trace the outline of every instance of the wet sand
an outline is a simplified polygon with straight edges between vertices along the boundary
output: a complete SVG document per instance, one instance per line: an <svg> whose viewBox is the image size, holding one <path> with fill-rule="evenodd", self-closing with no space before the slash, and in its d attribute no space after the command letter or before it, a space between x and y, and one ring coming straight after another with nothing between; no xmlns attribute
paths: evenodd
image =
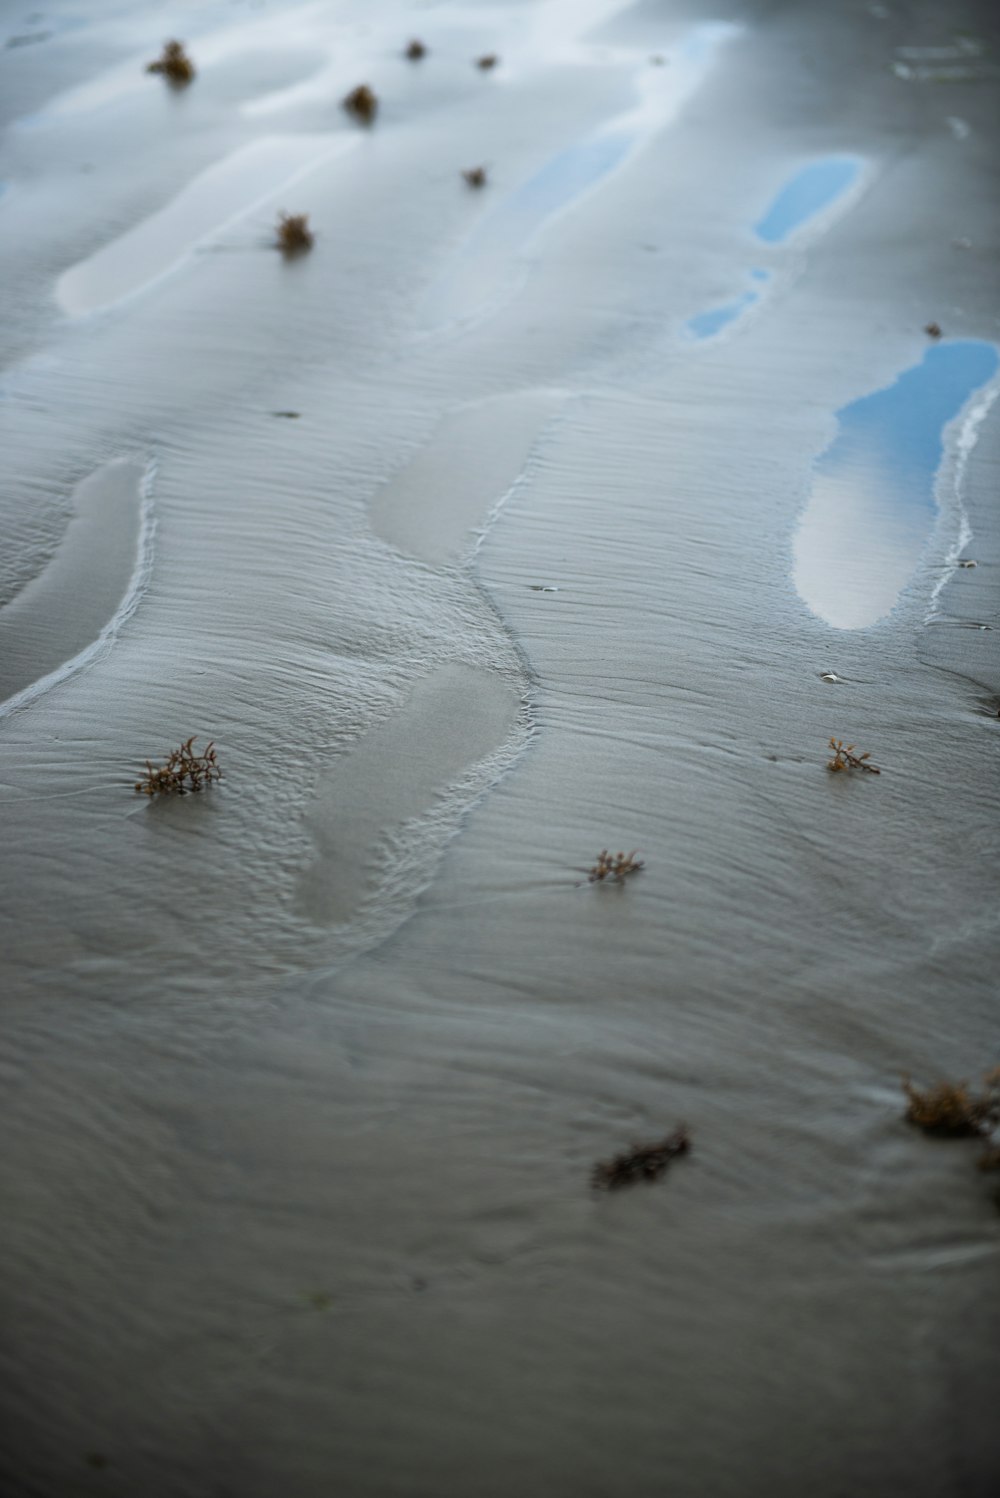
<svg viewBox="0 0 1000 1498"><path fill-rule="evenodd" d="M409 463L373 496L368 510L373 531L401 551L432 564L442 565L463 560L496 517L496 512L517 485L528 480L529 462L563 401L558 392L541 390L504 395L470 405L463 405L447 415Z"/></svg>
<svg viewBox="0 0 1000 1498"><path fill-rule="evenodd" d="M13 1496L503 1498L516 1486L553 1498L800 1498L986 1498L996 1485L1000 1218L970 1142L929 1140L904 1123L900 1078L975 1077L996 1063L998 624L997 25L988 5L740 3L720 13L689 3L171 5L154 17L68 0L49 15L0 27L3 537L0 561L4 1214L1 1482ZM205 794L151 803L133 792L137 772L192 734L216 741L225 778ZM595 1194L591 1165L686 1123L694 1147L660 1182ZM168 34L184 38L199 71L186 91L142 71ZM605 847L639 850L646 866L623 887L587 884L585 870ZM287 261L272 246L278 211L309 213L315 248ZM830 734L872 752L880 777L827 773ZM373 128L358 127L338 101L366 79L382 100ZM489 182L472 192L460 172L482 162Z"/></svg>

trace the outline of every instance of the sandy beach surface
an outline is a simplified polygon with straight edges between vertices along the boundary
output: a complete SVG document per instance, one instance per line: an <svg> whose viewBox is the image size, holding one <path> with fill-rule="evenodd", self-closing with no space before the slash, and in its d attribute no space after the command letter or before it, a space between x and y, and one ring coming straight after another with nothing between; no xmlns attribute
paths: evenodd
<svg viewBox="0 0 1000 1498"><path fill-rule="evenodd" d="M988 0L414 0L44 1L0 12L0 745L3 1089L0 1487L11 1498L885 1498L991 1498L1000 1483L1000 1211L974 1141L931 1139L905 1122L901 1079L979 1078L1000 1061L998 821L1000 489L1000 15ZM137 796L137 775L191 735L215 742L224 779L197 796ZM594 1191L593 1164L685 1125L692 1147L660 1180ZM184 40L197 71L187 88L144 70L170 36ZM637 850L645 866L621 884L586 882L599 849ZM273 242L279 212L309 214L313 249L286 259ZM828 773L830 736L869 752L881 775ZM361 82L380 100L367 126L339 103Z"/></svg>

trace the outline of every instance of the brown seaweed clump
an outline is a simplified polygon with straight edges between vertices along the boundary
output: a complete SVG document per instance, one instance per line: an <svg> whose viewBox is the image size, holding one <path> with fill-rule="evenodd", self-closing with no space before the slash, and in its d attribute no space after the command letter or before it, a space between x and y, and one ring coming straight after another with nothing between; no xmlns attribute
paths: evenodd
<svg viewBox="0 0 1000 1498"><path fill-rule="evenodd" d="M135 791L149 796L183 794L199 791L221 777L214 742L210 740L203 754L196 754L193 748L196 736L192 736L179 747L171 752L162 766L155 766L147 759L145 776L135 783Z"/></svg>
<svg viewBox="0 0 1000 1498"><path fill-rule="evenodd" d="M473 168L463 169L462 175L469 187L477 189L485 186L488 179L487 167L481 165Z"/></svg>
<svg viewBox="0 0 1000 1498"><path fill-rule="evenodd" d="M286 255L293 255L301 253L311 248L314 242L314 233L309 227L307 214L290 215L282 212L279 216L276 232L276 245Z"/></svg>
<svg viewBox="0 0 1000 1498"><path fill-rule="evenodd" d="M360 84L343 98L342 105L346 112L361 123L370 124L374 121L378 108L378 99L371 87L366 84Z"/></svg>
<svg viewBox="0 0 1000 1498"><path fill-rule="evenodd" d="M933 339L940 339L942 336L942 328L935 322L931 322L926 325L924 330L927 335Z"/></svg>
<svg viewBox="0 0 1000 1498"><path fill-rule="evenodd" d="M183 44L175 40L169 40L165 43L161 57L147 65L147 73L162 74L174 85L185 85L191 82L195 75L195 69L192 61L185 51Z"/></svg>
<svg viewBox="0 0 1000 1498"><path fill-rule="evenodd" d="M594 865L588 872L588 883L601 882L606 879L621 883L626 877L639 871L644 867L643 861L636 858L637 849L627 854L620 851L614 855L605 849L600 852Z"/></svg>
<svg viewBox="0 0 1000 1498"><path fill-rule="evenodd" d="M491 70L497 66L500 60L498 55L494 54L486 54L479 57L475 60L475 66L481 70L486 71Z"/></svg>
<svg viewBox="0 0 1000 1498"><path fill-rule="evenodd" d="M593 1167L591 1183L595 1189L611 1190L643 1180L650 1181L659 1178L676 1158L691 1151L690 1133L682 1124L672 1133L658 1142L644 1145L635 1145L606 1162L599 1162Z"/></svg>
<svg viewBox="0 0 1000 1498"><path fill-rule="evenodd" d="M881 773L878 768L867 762L871 756L869 752L859 755L854 754L855 745L851 744L845 746L842 740L838 740L831 737L829 747L833 752L833 758L827 762L827 769L833 772L855 770L860 770L877 775Z"/></svg>
<svg viewBox="0 0 1000 1498"><path fill-rule="evenodd" d="M404 54L407 59L413 61L417 61L423 59L426 55L428 50L425 44L420 40L415 38L411 40L405 50Z"/></svg>
<svg viewBox="0 0 1000 1498"><path fill-rule="evenodd" d="M907 1098L906 1120L930 1134L949 1137L987 1137L1000 1122L1000 1067L984 1077L984 1091L980 1094L973 1093L966 1081L956 1082L942 1081L923 1091L917 1088L908 1077L903 1079L903 1088ZM1000 1158L1000 1149L986 1154L996 1153Z"/></svg>

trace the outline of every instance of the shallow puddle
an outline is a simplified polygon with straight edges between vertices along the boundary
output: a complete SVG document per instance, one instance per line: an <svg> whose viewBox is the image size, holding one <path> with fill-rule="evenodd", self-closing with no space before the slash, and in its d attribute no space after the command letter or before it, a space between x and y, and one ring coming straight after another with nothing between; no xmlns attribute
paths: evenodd
<svg viewBox="0 0 1000 1498"><path fill-rule="evenodd" d="M720 306L695 315L686 324L686 330L696 339L703 340L714 337L725 328L737 320L753 305L759 300L759 294L753 291L746 291L739 297Z"/></svg>
<svg viewBox="0 0 1000 1498"><path fill-rule="evenodd" d="M857 181L863 163L857 157L831 156L810 164L793 175L779 192L754 228L755 237L768 244L780 244L801 230L810 222L828 211ZM694 315L685 324L685 332L694 339L705 340L713 338L737 321L760 300L760 291L748 290L727 302ZM770 279L770 271L755 267L749 272L751 281L762 284Z"/></svg>
<svg viewBox="0 0 1000 1498"><path fill-rule="evenodd" d="M794 582L801 597L817 616L840 628L862 628L888 615L916 568L933 531L937 515L935 480L945 452L946 430L978 390L995 377L1000 363L996 346L980 339L939 343L927 350L921 363L903 372L891 385L844 406L837 414L839 433L816 463L811 494L794 543ZM967 453L986 405L979 401L970 411L958 445Z"/></svg>
<svg viewBox="0 0 1000 1498"><path fill-rule="evenodd" d="M844 156L831 156L809 164L796 173L779 192L763 216L754 227L755 235L765 243L774 244L783 242L800 230L810 221L830 208L856 181L862 168L859 158Z"/></svg>

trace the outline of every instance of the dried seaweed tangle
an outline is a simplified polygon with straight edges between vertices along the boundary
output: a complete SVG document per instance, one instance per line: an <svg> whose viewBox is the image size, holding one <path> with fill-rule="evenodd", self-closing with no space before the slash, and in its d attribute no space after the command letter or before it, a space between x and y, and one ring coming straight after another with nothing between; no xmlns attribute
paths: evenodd
<svg viewBox="0 0 1000 1498"><path fill-rule="evenodd" d="M859 770L877 775L881 773L880 769L867 762L871 755L867 752L858 756L854 753L855 745L844 745L843 741L831 737L829 741L829 747L833 752L833 758L827 762L827 769L833 772L841 771Z"/></svg>
<svg viewBox="0 0 1000 1498"><path fill-rule="evenodd" d="M147 65L146 72L154 74L163 74L172 84L186 84L191 82L195 75L195 69L192 61L186 53L182 43L175 40L168 40L164 45L163 52L159 58Z"/></svg>
<svg viewBox="0 0 1000 1498"><path fill-rule="evenodd" d="M983 1092L974 1094L965 1080L956 1083L942 1081L924 1091L915 1087L909 1078L903 1078L903 1086L907 1099L906 1120L931 1135L953 1138L971 1137L980 1140L985 1146L976 1163L981 1171L1000 1170L1000 1145L994 1132L1000 1127L1000 1066L985 1075ZM996 1205L1000 1209L1000 1190L993 1195Z"/></svg>
<svg viewBox="0 0 1000 1498"><path fill-rule="evenodd" d="M286 255L293 255L301 253L311 248L314 242L314 233L309 227L307 214L291 215L281 212L276 229L276 245Z"/></svg>
<svg viewBox="0 0 1000 1498"><path fill-rule="evenodd" d="M600 882L606 879L621 883L626 877L639 871L644 867L643 861L636 858L636 849L627 854L621 851L613 855L606 849L600 852L595 863L588 871L588 883Z"/></svg>
<svg viewBox="0 0 1000 1498"><path fill-rule="evenodd" d="M405 50L404 56L411 61L415 61L423 59L426 55L428 50L425 44L419 39L412 39Z"/></svg>
<svg viewBox="0 0 1000 1498"><path fill-rule="evenodd" d="M644 1145L635 1145L608 1161L597 1163L592 1169L591 1184L595 1189L612 1190L644 1180L649 1181L659 1178L676 1158L691 1151L690 1132L682 1124L674 1132L658 1142Z"/></svg>
<svg viewBox="0 0 1000 1498"><path fill-rule="evenodd" d="M342 106L352 117L365 124L370 124L374 121L378 108L378 98L368 84L361 84L346 95L342 101Z"/></svg>
<svg viewBox="0 0 1000 1498"><path fill-rule="evenodd" d="M203 754L196 754L194 750L195 736L192 736L179 747L171 752L162 766L155 766L147 759L145 776L135 783L135 791L149 796L183 794L199 791L221 777L214 742L210 740Z"/></svg>
<svg viewBox="0 0 1000 1498"><path fill-rule="evenodd" d="M462 175L467 184L472 188L481 188L486 184L488 175L486 166L481 165L473 168L463 169Z"/></svg>
<svg viewBox="0 0 1000 1498"><path fill-rule="evenodd" d="M966 1081L954 1082L942 1081L923 1091L917 1088L909 1077L903 1078L903 1088L907 1098L906 1120L928 1133L950 1137L973 1137L986 1138L1000 1122L1000 1067L984 1076L984 1091L977 1095L971 1091Z"/></svg>
<svg viewBox="0 0 1000 1498"><path fill-rule="evenodd" d="M479 57L475 60L476 67L485 71L495 68L498 64L500 59L496 54L486 54Z"/></svg>

